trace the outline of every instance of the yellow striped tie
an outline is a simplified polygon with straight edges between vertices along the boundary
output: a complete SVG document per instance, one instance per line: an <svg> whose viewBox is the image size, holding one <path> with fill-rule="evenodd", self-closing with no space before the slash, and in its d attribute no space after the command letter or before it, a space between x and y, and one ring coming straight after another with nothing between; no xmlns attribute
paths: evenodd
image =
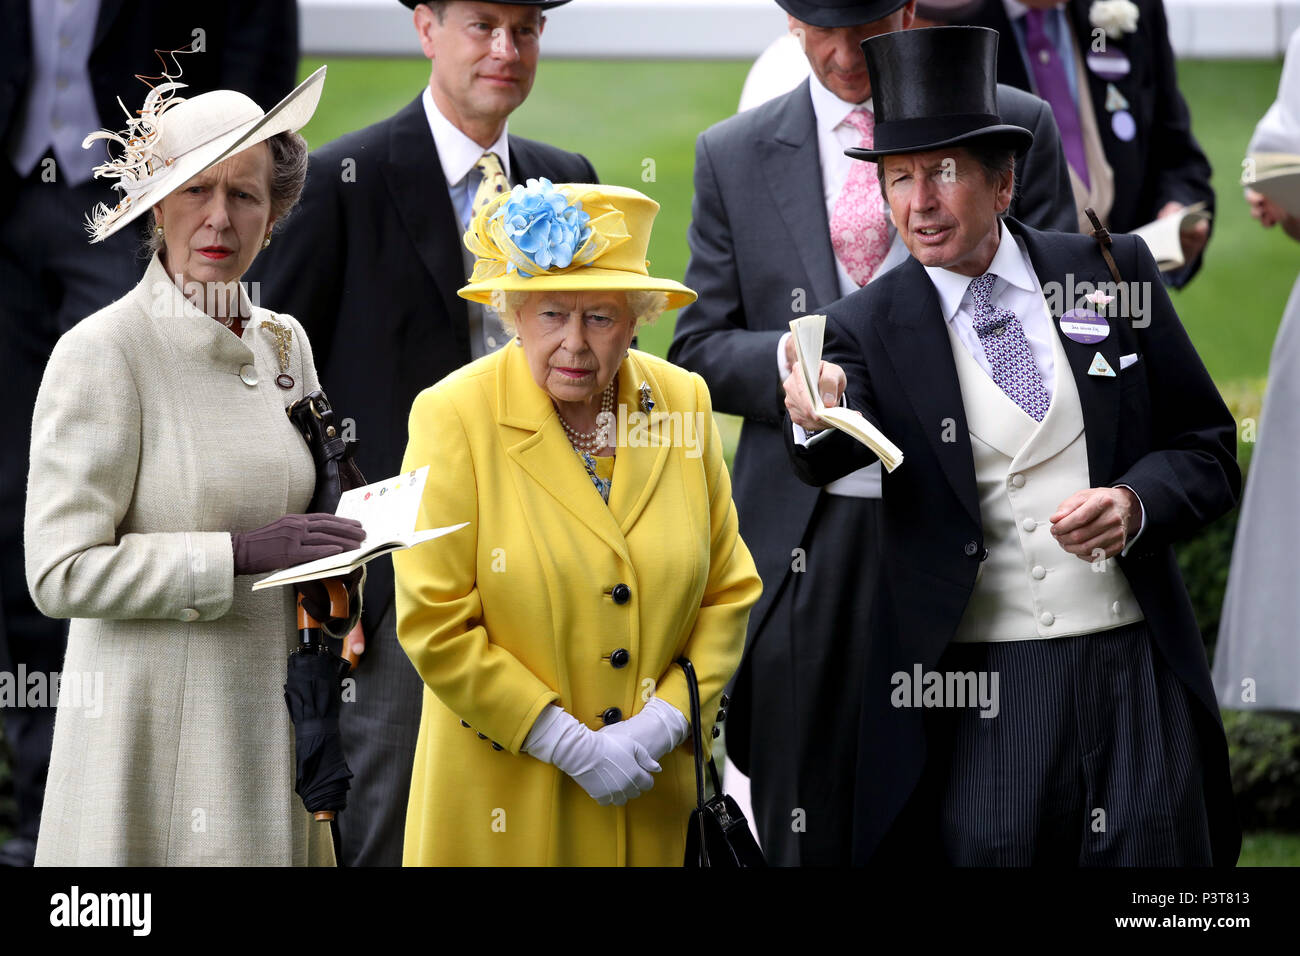
<svg viewBox="0 0 1300 956"><path fill-rule="evenodd" d="M481 178L474 197L471 210L471 217L475 216L494 198L510 189L509 183L505 175L499 158L495 153L485 152L475 166L480 174Z"/></svg>

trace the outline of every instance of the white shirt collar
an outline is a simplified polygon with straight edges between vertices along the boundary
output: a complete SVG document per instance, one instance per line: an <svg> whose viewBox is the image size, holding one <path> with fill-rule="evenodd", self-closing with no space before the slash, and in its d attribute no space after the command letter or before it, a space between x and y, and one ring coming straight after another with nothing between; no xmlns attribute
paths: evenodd
<svg viewBox="0 0 1300 956"><path fill-rule="evenodd" d="M1000 220L1000 233L998 247L987 271L992 273L1010 284L1029 292L1036 292L1037 284L1029 269L1024 256L1004 220ZM967 276L941 267L924 267L936 289L946 321L951 321L956 314L974 277Z"/></svg>
<svg viewBox="0 0 1300 956"><path fill-rule="evenodd" d="M833 131L842 123L852 110L862 107L869 110L873 109L872 98L868 98L863 104L854 104L845 102L821 84L815 73L810 73L809 78L810 91L818 133L828 133Z"/></svg>
<svg viewBox="0 0 1300 956"><path fill-rule="evenodd" d="M470 138L443 115L436 106L430 88L426 86L422 95L422 101L448 187L455 186L462 182L485 152L492 152L498 156L508 180L511 176L508 143L508 123L504 126L498 139L486 150Z"/></svg>

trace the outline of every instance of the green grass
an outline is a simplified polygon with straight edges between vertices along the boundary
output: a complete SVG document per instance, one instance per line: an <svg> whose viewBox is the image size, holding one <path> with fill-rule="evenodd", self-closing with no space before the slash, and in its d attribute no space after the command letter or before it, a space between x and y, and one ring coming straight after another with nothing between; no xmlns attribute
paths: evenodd
<svg viewBox="0 0 1300 956"><path fill-rule="evenodd" d="M1281 61L1210 61L1179 64L1180 85L1190 106L1195 134L1210 158L1217 201L1216 223L1202 270L1183 292L1174 293L1173 301L1206 365L1222 389L1243 379L1266 376L1271 348L1287 297L1300 267L1300 245L1286 237L1278 227L1267 231L1251 218L1239 184L1244 155L1256 123L1276 97Z"/></svg>
<svg viewBox="0 0 1300 956"><path fill-rule="evenodd" d="M1238 865L1242 867L1271 867L1282 866L1291 867L1300 866L1300 833L1269 831L1258 831L1244 834L1242 850Z"/></svg>

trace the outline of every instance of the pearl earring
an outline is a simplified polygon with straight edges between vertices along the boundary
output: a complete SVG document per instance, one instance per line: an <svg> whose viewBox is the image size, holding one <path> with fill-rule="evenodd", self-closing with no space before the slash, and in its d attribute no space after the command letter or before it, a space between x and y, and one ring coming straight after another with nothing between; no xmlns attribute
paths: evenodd
<svg viewBox="0 0 1300 956"><path fill-rule="evenodd" d="M261 245L261 248L264 249L268 247L271 243L271 238L269 234L268 234Z"/></svg>
<svg viewBox="0 0 1300 956"><path fill-rule="evenodd" d="M162 225L156 225L154 230L155 234L158 238L162 238L164 234L164 229Z"/></svg>

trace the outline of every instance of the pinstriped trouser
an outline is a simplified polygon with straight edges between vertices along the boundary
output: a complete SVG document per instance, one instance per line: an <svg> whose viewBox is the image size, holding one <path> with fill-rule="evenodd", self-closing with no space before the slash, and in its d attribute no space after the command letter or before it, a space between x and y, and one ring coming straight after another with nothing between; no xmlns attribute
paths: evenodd
<svg viewBox="0 0 1300 956"><path fill-rule="evenodd" d="M947 738L934 743L950 749L946 782L940 786L941 828L945 849L953 864L975 866L1080 865L1107 866L1209 866L1211 853L1201 765L1188 694L1153 646L1145 621L1107 631L1066 638L949 646L937 670L998 672L998 716L982 719L977 707L926 715Z"/></svg>

